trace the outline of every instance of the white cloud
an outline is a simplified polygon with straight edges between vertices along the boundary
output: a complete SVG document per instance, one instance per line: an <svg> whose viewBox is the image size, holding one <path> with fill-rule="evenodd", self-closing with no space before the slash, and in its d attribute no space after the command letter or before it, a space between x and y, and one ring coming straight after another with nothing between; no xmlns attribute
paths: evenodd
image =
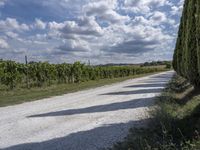
<svg viewBox="0 0 200 150"><path fill-rule="evenodd" d="M56 16L61 15L65 17L57 19L55 18L48 22L46 18L41 15L34 21L30 25L19 23L17 18L9 18L0 21L0 31L8 38L12 38L8 44L17 49L30 49L30 53L36 58L40 58L45 60L49 58L50 61L54 61L54 54L59 55L56 58L58 62L66 59L70 61L92 59L95 63L108 62L135 62L151 60L157 57L164 58L165 53L169 59L173 51L174 43L179 22L178 18L181 11L183 2L177 2L166 0L83 0L64 0L56 1L52 0L46 1L42 0L38 5L41 3L41 5L47 7L56 12ZM34 29L30 32L25 32L31 30L29 29ZM15 43L12 46L11 43Z"/></svg>
<svg viewBox="0 0 200 150"><path fill-rule="evenodd" d="M183 5L179 5L177 6L172 6L171 8L171 12L169 12L173 15L177 15L181 16L182 11L183 9Z"/></svg>
<svg viewBox="0 0 200 150"><path fill-rule="evenodd" d="M7 0L0 0L0 6L4 6Z"/></svg>
<svg viewBox="0 0 200 150"><path fill-rule="evenodd" d="M9 31L16 31L20 32L21 31L25 31L29 30L29 26L23 23L21 24L14 18L7 18L4 20L0 20L0 31L4 31L2 32Z"/></svg>
<svg viewBox="0 0 200 150"><path fill-rule="evenodd" d="M34 27L37 29L45 29L46 27L46 23L41 20L37 18L36 17Z"/></svg>
<svg viewBox="0 0 200 150"><path fill-rule="evenodd" d="M9 46L7 42L3 39L0 39L0 48L5 49L9 48Z"/></svg>
<svg viewBox="0 0 200 150"><path fill-rule="evenodd" d="M155 11L155 13L154 11L152 16L150 16L150 20L152 23L153 24L157 25L161 25L161 23L165 23L169 21L169 18L167 18L165 13L159 11Z"/></svg>
<svg viewBox="0 0 200 150"><path fill-rule="evenodd" d="M87 42L82 40L73 40L69 39L71 40L66 40L64 44L58 47L59 51L55 52L58 53L65 54L69 53L73 53L74 54L78 52L78 53L81 52L88 52L86 51L90 50L90 48Z"/></svg>
<svg viewBox="0 0 200 150"><path fill-rule="evenodd" d="M68 39L74 39L75 36L101 36L103 33L103 31L101 27L96 22L94 17L81 17L77 22L73 21L66 21L62 23L52 22L51 21L48 25L50 30L50 32L51 35L53 36L57 35L63 38ZM53 34L52 35L51 33L55 33Z"/></svg>
<svg viewBox="0 0 200 150"><path fill-rule="evenodd" d="M13 32L9 32L11 31L4 33L8 36L7 37L14 39L16 39L18 36L18 34Z"/></svg>
<svg viewBox="0 0 200 150"><path fill-rule="evenodd" d="M103 1L93 2L86 5L85 5L83 9L86 14L86 15L90 16L94 16L98 18L99 20L104 21L110 23L122 23L130 20L129 16L125 16L121 15L115 11L116 6L117 8L117 4L116 2L118 1L105 1L105 0Z"/></svg>
<svg viewBox="0 0 200 150"><path fill-rule="evenodd" d="M125 8L136 13L141 13L146 14L152 10L152 7L156 7L165 6L163 5L167 4L167 0L125 0L124 3Z"/></svg>
<svg viewBox="0 0 200 150"><path fill-rule="evenodd" d="M50 22L48 25L50 30L49 35L54 38L56 37L61 40L64 40L64 44L60 44L57 48L61 50L56 52L58 54L73 53L81 53L85 52L85 58L89 51L91 56L96 57L99 55L108 56L115 56L116 54L127 55L134 57L136 55L145 53L149 51L159 50L163 45L163 43L167 43L173 39L173 36L166 33L160 25L165 24L174 23L172 19L167 17L166 13L159 11L152 11L147 15L135 15L131 20L131 17L124 19L125 15L120 15L117 11L119 6L114 3L110 5L105 1L98 2L93 2L89 3L83 7L84 12L84 16L79 18L75 21L67 21L60 23L54 22ZM109 26L100 26L101 23L106 21L109 22ZM162 6L167 1L160 1L160 5L159 3L158 6ZM155 0L148 3L148 5L153 4L158 1ZM107 15L112 12L112 15Z"/></svg>

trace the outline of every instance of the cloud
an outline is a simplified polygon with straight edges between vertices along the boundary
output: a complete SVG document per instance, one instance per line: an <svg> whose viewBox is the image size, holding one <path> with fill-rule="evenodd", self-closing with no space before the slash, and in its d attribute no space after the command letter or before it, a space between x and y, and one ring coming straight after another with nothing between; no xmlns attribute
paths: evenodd
<svg viewBox="0 0 200 150"><path fill-rule="evenodd" d="M130 20L129 16L125 16L121 15L114 10L116 5L116 1L104 1L106 0L102 1L90 3L84 6L84 12L85 12L87 16L94 16L98 18L99 20L104 21L110 23L122 23Z"/></svg>
<svg viewBox="0 0 200 150"><path fill-rule="evenodd" d="M28 49L27 53L35 58L58 62L66 60L66 59L71 62L77 60L85 60L92 59L95 63L108 62L133 62L133 63L141 61L152 60L160 58L171 59L172 55L178 28L180 16L182 10L183 0L176 0L172 1L166 0L84 0L61 0L57 1L51 0L47 1L41 0L40 2L28 0L26 2L22 0L10 1L10 5L5 6L14 11L4 15L9 11L0 10L0 12L3 16L4 20L0 20L0 38L9 41L9 48L13 47L17 50ZM24 15L24 11L28 9L31 9ZM9 54L11 59L14 55ZM26 9L22 8L27 5ZM32 8L38 8L38 10ZM57 57L53 57L55 54Z"/></svg>
<svg viewBox="0 0 200 150"><path fill-rule="evenodd" d="M88 43L84 42L85 41L72 40L68 40L65 42L66 43L56 48L59 50L55 51L55 54L62 54L73 53L71 54L82 52L87 52L90 48L88 47Z"/></svg>
<svg viewBox="0 0 200 150"><path fill-rule="evenodd" d="M0 39L0 47L1 49L5 49L9 48L9 46L7 42L3 39Z"/></svg>
<svg viewBox="0 0 200 150"><path fill-rule="evenodd" d="M172 4L170 13L173 15L177 15L181 16L181 12L182 14L184 0L182 0L177 4L179 5L173 5Z"/></svg>
<svg viewBox="0 0 200 150"><path fill-rule="evenodd" d="M151 16L150 20L151 18L153 22L159 23L166 22L167 18L165 14L166 13L159 12L161 11L158 11L154 12L155 13Z"/></svg>
<svg viewBox="0 0 200 150"><path fill-rule="evenodd" d="M119 21L112 21L118 18L113 16L109 19L109 15L105 15L109 12L114 12L121 17L124 17L117 12L116 7L119 7L114 2L110 6L105 0L100 2L94 2L84 5L83 9L85 13L85 16L74 21L66 21L62 23L58 23L54 22L49 23L49 28L54 31L52 36L57 36L61 39L65 39L65 44L62 44L56 48L61 49L56 53L60 54L71 53L71 54L83 52L91 52L93 56L103 54L104 57L109 56L113 56L117 54L125 55L129 55L133 57L139 54L143 54L161 48L163 42L171 41L174 37L165 33L160 25L163 24L169 24L169 22L174 23L171 18L168 18L167 14L163 12L157 10L150 13L150 15L137 15L131 19L130 17L125 22L123 19L119 19ZM106 20L110 24L106 26L101 26L101 22L105 22ZM164 1L158 6L164 5ZM157 1L153 1L148 5L152 4ZM81 42L75 42L77 41L83 41Z"/></svg>
<svg viewBox="0 0 200 150"><path fill-rule="evenodd" d="M61 37L66 38L71 38L69 37L75 35L96 36L100 36L104 33L103 32L101 28L96 22L94 19L94 17L82 17L84 18L80 18L77 22L73 21L66 21L62 23L52 22L49 23L49 26L50 30L55 30L59 32Z"/></svg>
<svg viewBox="0 0 200 150"><path fill-rule="evenodd" d="M36 17L34 27L37 29L45 29L46 27L46 23L41 20L37 18Z"/></svg>
<svg viewBox="0 0 200 150"><path fill-rule="evenodd" d="M7 0L0 0L0 6L4 6Z"/></svg>
<svg viewBox="0 0 200 150"><path fill-rule="evenodd" d="M16 39L18 36L18 34L13 32L7 31L9 32L4 33L8 36L7 37L14 39Z"/></svg>
<svg viewBox="0 0 200 150"><path fill-rule="evenodd" d="M144 39L134 39L136 40L124 41L124 42L111 47L109 52L124 53L132 55L136 55L140 53L143 53L154 50L159 42L155 40L148 41Z"/></svg>
<svg viewBox="0 0 200 150"><path fill-rule="evenodd" d="M152 25L157 25L168 24L175 25L176 21L175 23L175 20L165 15L167 15L167 14L163 12L159 11L157 11L153 12L153 13L150 17L150 19L149 19Z"/></svg>
<svg viewBox="0 0 200 150"><path fill-rule="evenodd" d="M162 29L151 25L150 21L149 21L142 17L138 17L133 23L126 27L126 30L123 31L124 32L123 36L121 35L120 39L117 34L114 34L112 38L114 39L112 44L107 52L116 53L127 54L131 56L135 56L139 54L144 54L144 53L153 51L157 49L160 49L164 42L165 43L170 41L174 38L171 35L164 33ZM122 29L121 30L119 26L117 30L119 30L121 34L122 33ZM124 29L125 27L121 27Z"/></svg>
<svg viewBox="0 0 200 150"><path fill-rule="evenodd" d="M125 0L124 3L125 8L130 11L137 13L141 13L145 14L149 15L148 14L152 9L154 7L158 7L163 6L167 4L167 0Z"/></svg>
<svg viewBox="0 0 200 150"><path fill-rule="evenodd" d="M15 18L7 18L4 20L0 20L0 31L4 32L7 31L16 31L20 32L23 31L27 31L29 30L29 26L28 25L24 23L20 24Z"/></svg>

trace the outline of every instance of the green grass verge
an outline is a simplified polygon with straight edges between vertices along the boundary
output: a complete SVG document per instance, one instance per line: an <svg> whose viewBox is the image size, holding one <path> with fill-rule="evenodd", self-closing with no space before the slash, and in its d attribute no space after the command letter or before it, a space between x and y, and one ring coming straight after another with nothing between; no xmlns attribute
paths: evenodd
<svg viewBox="0 0 200 150"><path fill-rule="evenodd" d="M55 84L55 85L38 88L34 88L28 89L17 88L11 91L7 91L1 90L0 93L0 107L7 106L15 104L19 104L25 102L27 102L44 98L61 95L86 89L98 87L105 85L106 85L123 81L130 79L147 76L147 75L156 74L154 73L150 73L148 74L144 74L126 77L121 78L105 79L98 80L93 81L89 81L80 83L68 84Z"/></svg>
<svg viewBox="0 0 200 150"><path fill-rule="evenodd" d="M119 143L115 144L112 150L200 150L200 90L194 90L190 84L184 79L176 75L170 82L167 87L163 92L161 96L158 97L157 101L158 107L151 112L154 117L147 128L143 128L137 129L135 128L131 129L129 134L124 141Z"/></svg>

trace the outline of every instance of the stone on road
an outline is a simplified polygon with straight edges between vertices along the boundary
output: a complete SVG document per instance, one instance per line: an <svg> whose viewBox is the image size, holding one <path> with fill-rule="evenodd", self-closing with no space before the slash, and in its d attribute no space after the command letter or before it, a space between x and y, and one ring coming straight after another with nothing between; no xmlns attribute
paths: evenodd
<svg viewBox="0 0 200 150"><path fill-rule="evenodd" d="M112 146L115 143L122 140L127 135L130 128L144 126L150 117L148 114L148 110L154 106L154 98L160 93L172 76L174 72L170 71L135 79L128 80L123 82L96 88L45 99L37 101L25 103L13 106L4 107L0 108L0 149L11 150L96 150Z"/></svg>

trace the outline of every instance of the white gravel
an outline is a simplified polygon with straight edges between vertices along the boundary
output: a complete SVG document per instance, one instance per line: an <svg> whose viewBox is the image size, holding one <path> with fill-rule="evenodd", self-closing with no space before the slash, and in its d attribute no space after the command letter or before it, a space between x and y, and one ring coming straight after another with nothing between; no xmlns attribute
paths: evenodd
<svg viewBox="0 0 200 150"><path fill-rule="evenodd" d="M82 91L32 102L22 104L18 105L0 108L0 149L11 150L98 150L107 147L112 146L112 144L123 139L127 134L130 127L135 126L143 126L149 118L147 111L150 108L154 106L154 97L160 93L173 74L172 71L141 78L134 79L119 83Z"/></svg>

